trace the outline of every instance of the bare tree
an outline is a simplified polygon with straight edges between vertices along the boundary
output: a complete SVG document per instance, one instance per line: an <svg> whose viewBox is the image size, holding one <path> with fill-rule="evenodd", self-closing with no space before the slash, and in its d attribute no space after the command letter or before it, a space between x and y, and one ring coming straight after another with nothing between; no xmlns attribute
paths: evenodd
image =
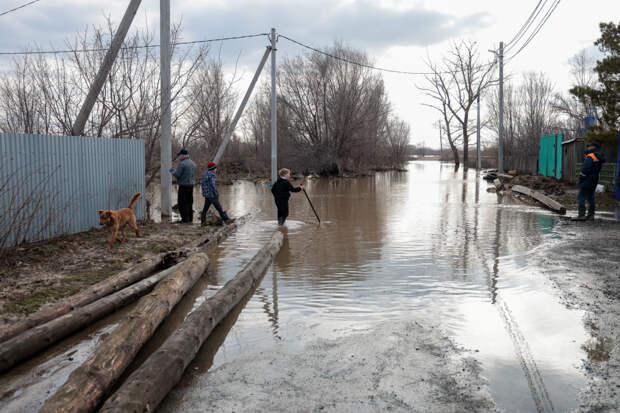
<svg viewBox="0 0 620 413"><path fill-rule="evenodd" d="M464 40L453 44L447 56L443 58L440 64L435 64L428 60L427 65L432 74L425 76L427 86L417 86L421 91L433 101L425 105L439 111L443 119L447 136L458 169L458 154L455 149L455 137L453 133L454 126L458 128L463 147L463 160L464 168L468 168L469 156L469 138L474 128L473 120L469 114L478 97L492 84L495 65L490 63L482 63L479 54L477 43L471 41Z"/></svg>

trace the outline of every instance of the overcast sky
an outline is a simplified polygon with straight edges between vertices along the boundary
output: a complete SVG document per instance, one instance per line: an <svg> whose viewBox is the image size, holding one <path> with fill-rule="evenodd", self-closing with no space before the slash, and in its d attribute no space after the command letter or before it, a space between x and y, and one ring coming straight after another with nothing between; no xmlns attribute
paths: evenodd
<svg viewBox="0 0 620 413"><path fill-rule="evenodd" d="M467 38L479 42L482 59L492 59L488 49L497 48L499 41L507 42L512 39L537 4L538 0L509 1L487 0L445 0L423 1L391 0L374 1L300 0L171 0L172 21L182 22L184 40L195 40L267 32L274 26L280 33L315 47L323 48L337 40L368 53L376 66L405 71L425 71L425 56L439 60L454 39ZM602 21L620 21L620 0L596 0L588 2L563 0L533 41L516 57L506 65L506 72L518 75L527 71L542 71L549 75L558 90L565 91L569 86L568 59L584 48L592 48L592 44L600 35L598 24ZM102 26L108 14L116 23L121 19L129 0L42 0L0 18L0 51L19 51L36 44L45 49L62 49L75 33L93 26ZM421 105L426 101L414 85L423 83L423 77L384 73L384 79L396 114L412 126L412 142L438 146L438 133L433 126L439 115ZM221 57L231 67L239 55L243 74L242 87L249 82L267 43L266 38L228 41L221 45ZM159 0L143 0L134 22L133 28L149 27L159 36ZM281 38L278 45L278 59L299 54L303 49ZM0 13L26 3L31 0L0 0ZM7 58L0 58L0 65L5 69L8 63ZM546 11L554 0L544 1Z"/></svg>

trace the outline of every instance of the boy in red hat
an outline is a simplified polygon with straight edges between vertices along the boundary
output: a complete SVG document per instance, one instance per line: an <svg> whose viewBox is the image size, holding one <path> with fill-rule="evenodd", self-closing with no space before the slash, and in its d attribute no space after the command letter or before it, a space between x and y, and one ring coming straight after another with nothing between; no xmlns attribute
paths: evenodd
<svg viewBox="0 0 620 413"><path fill-rule="evenodd" d="M220 216L223 221L228 221L229 219L225 211L224 212L219 201L219 193L217 188L215 172L217 168L216 163L212 161L208 163L208 169L203 176L202 181L202 194L205 199L204 206L201 215L201 222L204 226L206 219L206 214L212 203L214 205Z"/></svg>

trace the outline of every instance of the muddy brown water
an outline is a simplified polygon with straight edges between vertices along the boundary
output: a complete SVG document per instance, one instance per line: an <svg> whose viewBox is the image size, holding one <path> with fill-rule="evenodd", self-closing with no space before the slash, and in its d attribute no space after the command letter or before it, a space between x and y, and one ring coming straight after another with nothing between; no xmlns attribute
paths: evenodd
<svg viewBox="0 0 620 413"><path fill-rule="evenodd" d="M563 411L578 407L577 394L585 382L580 366L585 354L581 346L589 338L582 325L583 312L569 309L560 302L559 295L536 264L536 248L561 236L553 230L558 218L544 210L500 201L495 194L486 192L487 183L472 171L465 177L450 165L437 162L411 162L407 172L389 172L356 179L318 179L305 182L308 193L323 222L319 226L303 194L293 194L285 232L286 241L258 288L221 324L200 351L181 382L161 406L160 411L175 412L196 379L248 351L268 350L275 346L294 353L316 338L337 338L384 323L414 319L445 329L458 345L474 350L476 359L480 360L494 400L502 411ZM222 204L231 216L239 216L259 207L258 217L229 237L213 253L209 272L181 302L138 358L137 365L167 337L188 313L235 275L276 230L274 202L266 184L239 182L220 188ZM0 411L33 411L62 383L72 369L92 351L93 344L129 310L105 320L0 378ZM202 198L197 187L194 209L202 208Z"/></svg>

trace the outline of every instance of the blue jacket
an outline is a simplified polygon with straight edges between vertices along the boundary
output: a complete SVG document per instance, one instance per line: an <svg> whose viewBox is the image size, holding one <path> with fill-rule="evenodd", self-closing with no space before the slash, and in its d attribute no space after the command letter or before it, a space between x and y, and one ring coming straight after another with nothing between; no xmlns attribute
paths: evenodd
<svg viewBox="0 0 620 413"><path fill-rule="evenodd" d="M193 186L195 182L195 174L196 166L194 162L189 158L185 158L179 162L177 168L173 174L177 181L178 185L183 186Z"/></svg>
<svg viewBox="0 0 620 413"><path fill-rule="evenodd" d="M586 155L582 166L578 181L578 187L594 190L599 182L599 174L605 159L604 155L595 150L586 151Z"/></svg>
<svg viewBox="0 0 620 413"><path fill-rule="evenodd" d="M202 181L202 193L203 197L208 198L217 198L219 195L216 185L216 177L214 172L208 169L203 176Z"/></svg>

